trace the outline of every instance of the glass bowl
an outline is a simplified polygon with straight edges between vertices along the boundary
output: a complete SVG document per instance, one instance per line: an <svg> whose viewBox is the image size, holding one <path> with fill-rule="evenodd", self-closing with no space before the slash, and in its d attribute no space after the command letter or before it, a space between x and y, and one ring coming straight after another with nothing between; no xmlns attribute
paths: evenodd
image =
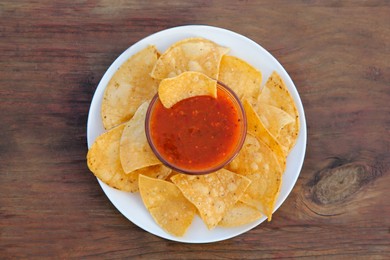
<svg viewBox="0 0 390 260"><path fill-rule="evenodd" d="M181 165L173 160L171 156L165 155L162 147L157 140L156 134L154 129L161 128L163 123L166 124L168 123L159 121L156 117L152 117L157 109L162 109L175 111L175 106L182 102L188 102L191 98L180 101L171 108L168 109L163 107L157 93L152 99L147 110L145 122L145 131L148 142L153 152L162 163L173 170L182 173L196 175L205 174L217 171L232 161L237 155L241 149L245 140L247 129L247 122L244 109L238 97L231 89L221 82L218 82L217 87L218 94L217 99L223 97L229 104L230 108L234 110L234 118L238 120L234 124L234 129L235 127L233 138L225 139L226 141L221 144L221 149L229 149L225 152L221 153L220 158L206 166L188 166ZM185 145L176 145L169 143L168 146L173 147L174 145L175 153L180 155L180 151ZM191 129L191 124L184 123L176 129L180 129L183 124L185 129ZM216 154L215 150L209 151L210 155ZM228 122L229 127L225 127L230 130L232 122ZM205 135L205 138L214 138L214 135L212 136ZM209 123L206 120L202 125ZM205 142L213 142L210 140L205 140ZM225 143L227 147L223 147ZM220 125L224 123L219 123Z"/></svg>

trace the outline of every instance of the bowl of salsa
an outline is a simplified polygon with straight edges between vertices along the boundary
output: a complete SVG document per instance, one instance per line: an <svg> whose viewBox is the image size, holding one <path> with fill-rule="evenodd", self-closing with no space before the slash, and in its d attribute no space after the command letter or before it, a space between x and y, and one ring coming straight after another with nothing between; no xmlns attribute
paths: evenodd
<svg viewBox="0 0 390 260"><path fill-rule="evenodd" d="M151 149L163 164L178 172L189 174L203 174L210 173L222 168L234 159L242 147L245 140L246 134L247 123L244 109L239 99L231 89L219 81L217 84L217 97L205 96L197 96L188 98L180 101L170 108L165 108L159 99L158 94L154 96L149 105L146 116L145 125L146 136Z"/></svg>

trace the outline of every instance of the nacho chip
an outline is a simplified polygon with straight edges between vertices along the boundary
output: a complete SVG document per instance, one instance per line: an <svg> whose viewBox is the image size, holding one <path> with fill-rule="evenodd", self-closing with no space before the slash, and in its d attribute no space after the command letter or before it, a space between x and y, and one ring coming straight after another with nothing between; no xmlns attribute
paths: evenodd
<svg viewBox="0 0 390 260"><path fill-rule="evenodd" d="M271 152L265 159L262 153L264 148L260 147L263 143L256 137L252 134L248 133L242 148L239 153L234 160L225 167L228 170L238 174L246 176L257 172L257 171L264 166L260 164L268 157L275 157L274 153ZM280 169L280 164L275 165Z"/></svg>
<svg viewBox="0 0 390 260"><path fill-rule="evenodd" d="M144 102L138 109L133 117L130 121L126 123L120 142L120 159L124 172L129 173L136 170L149 166L156 165L161 163L155 155L151 149L147 141L145 131L145 120L146 114L148 107L148 102Z"/></svg>
<svg viewBox="0 0 390 260"><path fill-rule="evenodd" d="M130 192L134 192L138 190L138 175L141 173L156 178L165 178L170 174L171 170L162 165L158 165L144 168L127 175L124 171L123 171L119 155L120 141L125 124L122 124L99 136L89 150L87 156L87 161L89 169L93 172L95 176L108 185L119 190Z"/></svg>
<svg viewBox="0 0 390 260"><path fill-rule="evenodd" d="M267 145L259 140L251 134L248 134L242 149L238 155L226 168L229 170L242 175L250 179L251 183L240 200L256 208L262 212L267 216L269 221L271 220L275 203L280 190L281 180L283 172L275 155Z"/></svg>
<svg viewBox="0 0 390 260"><path fill-rule="evenodd" d="M232 89L241 100L246 97L258 97L262 80L262 76L261 72L256 69L245 61L233 56L224 55L221 61L219 75L217 79Z"/></svg>
<svg viewBox="0 0 390 260"><path fill-rule="evenodd" d="M128 121L134 114L137 109L143 102L151 99L157 91L158 81L152 78L149 74L157 61L158 55L156 48L153 46L148 46L125 61L111 78L105 90L102 102L101 111L101 115L104 127L107 130L115 126Z"/></svg>
<svg viewBox="0 0 390 260"><path fill-rule="evenodd" d="M271 171L263 173L261 172L254 174L249 175L245 176L252 181L253 186L248 187L247 193L245 193L240 200L256 208L266 215L269 221L271 221L276 201L280 191L282 174L279 170L275 169L271 169Z"/></svg>
<svg viewBox="0 0 390 260"><path fill-rule="evenodd" d="M239 201L234 205L233 209L232 207L229 211L228 210L222 219L219 223L218 226L227 227L234 227L244 225L252 222L261 218L261 213L256 209L240 201Z"/></svg>
<svg viewBox="0 0 390 260"><path fill-rule="evenodd" d="M246 177L238 175L225 169L222 169L216 172L204 175L199 175L197 176L193 175L179 174L172 177L171 179L182 192L185 197L192 203L193 203L198 210L201 217L210 230L216 227L227 211L231 209L242 195L251 182Z"/></svg>
<svg viewBox="0 0 390 260"><path fill-rule="evenodd" d="M189 71L183 73L178 76L172 78L168 78L161 81L158 90L159 98L164 107L169 108L178 102L185 99L196 96L206 95L211 96L215 98L217 97L217 82L204 74L197 72Z"/></svg>
<svg viewBox="0 0 390 260"><path fill-rule="evenodd" d="M155 165L139 169L132 172L128 174L123 173L114 175L110 181L113 185L112 186L120 190L134 193L139 191L138 180L140 175L144 175L152 178L165 180L168 177L172 170L164 165L160 164L161 165Z"/></svg>
<svg viewBox="0 0 390 260"><path fill-rule="evenodd" d="M172 170L168 176L167 176L165 180L173 183L171 179L172 177L178 174L179 174L181 173Z"/></svg>
<svg viewBox="0 0 390 260"><path fill-rule="evenodd" d="M110 186L109 182L115 174L119 174L124 173L119 159L119 144L122 133L125 126L122 124L105 133L104 133L97 137L87 154L87 160L88 168L93 172L96 177Z"/></svg>
<svg viewBox="0 0 390 260"><path fill-rule="evenodd" d="M290 115L294 119L294 123L289 124L284 127L279 134L280 136L276 137L282 142L281 144L287 147L287 152L290 151L295 144L298 136L300 125L299 120L299 116L297 108L294 101L285 84L283 80L278 73L274 72L268 79L258 98L258 102L268 104L276 107L284 111Z"/></svg>
<svg viewBox="0 0 390 260"><path fill-rule="evenodd" d="M266 128L254 110L250 103L246 100L244 100L243 105L246 113L247 119L247 126L248 132L266 144L270 148L277 158L282 168L282 171L284 171L286 164L286 152L283 148L278 142L270 133Z"/></svg>
<svg viewBox="0 0 390 260"><path fill-rule="evenodd" d="M253 107L264 125L273 137L278 141L282 148L286 153L289 151L290 140L292 135L287 131L291 131L290 126L295 125L295 119L286 112L274 106L258 102L260 103Z"/></svg>
<svg viewBox="0 0 390 260"><path fill-rule="evenodd" d="M188 228L191 224L197 209L186 199L178 188L173 184L169 182L140 175L139 178L139 187L141 196L144 204L156 222L160 226L169 233L175 236L183 236Z"/></svg>
<svg viewBox="0 0 390 260"><path fill-rule="evenodd" d="M151 74L153 78L161 80L170 77L175 77L186 71L195 71L203 73L212 78L217 79L221 57L228 52L229 48L222 47L211 41L203 38L187 38L176 43L169 47L161 56L158 60Z"/></svg>
<svg viewBox="0 0 390 260"><path fill-rule="evenodd" d="M266 128L267 128L272 135L272 136L277 137L280 133L283 128L287 125L294 122L294 118L284 111L274 106L265 104L264 103L260 105L259 105L257 110L256 111L256 112Z"/></svg>
<svg viewBox="0 0 390 260"><path fill-rule="evenodd" d="M295 120L295 121L289 124L288 124L282 128L278 136L276 137L279 143L284 145L289 153L294 146L298 137L300 124L298 120Z"/></svg>

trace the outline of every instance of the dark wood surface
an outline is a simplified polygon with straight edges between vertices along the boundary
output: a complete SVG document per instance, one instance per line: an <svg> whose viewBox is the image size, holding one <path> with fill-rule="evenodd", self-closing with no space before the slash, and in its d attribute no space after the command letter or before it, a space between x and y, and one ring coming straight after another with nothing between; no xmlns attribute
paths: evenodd
<svg viewBox="0 0 390 260"><path fill-rule="evenodd" d="M0 3L0 258L122 258L211 259L309 258L318 257L341 259L390 259L390 254L390 32L390 1L315 1L113 1L109 0L63 1L17 1L5 0ZM206 24L229 29L249 37L271 52L289 72L300 94L305 109L308 128L308 141L306 158L298 181L291 194L269 223L264 223L244 234L222 242L207 244L183 244L165 240L145 232L123 217L109 201L86 165L86 123L90 102L98 83L105 71L120 53L142 38L160 30L185 24Z"/></svg>

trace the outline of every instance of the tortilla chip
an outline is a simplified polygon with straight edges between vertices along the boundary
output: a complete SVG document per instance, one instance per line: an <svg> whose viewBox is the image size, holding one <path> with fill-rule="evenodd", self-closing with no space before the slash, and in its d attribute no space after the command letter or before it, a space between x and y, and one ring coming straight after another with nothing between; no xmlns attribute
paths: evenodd
<svg viewBox="0 0 390 260"><path fill-rule="evenodd" d="M138 190L138 176L140 173L157 178L166 178L169 174L172 171L163 165L158 165L141 169L130 174L127 174L123 171L119 155L120 145L120 141L125 124L122 124L99 136L95 141L89 150L87 156L87 161L89 169L93 172L95 176L108 185L112 187L123 191L134 192Z"/></svg>
<svg viewBox="0 0 390 260"><path fill-rule="evenodd" d="M150 147L146 137L145 130L145 120L146 114L148 107L148 102L144 102L138 109L133 117L130 121L126 123L120 142L120 159L124 172L129 173L136 170L149 166L156 165L161 163L155 155Z"/></svg>
<svg viewBox="0 0 390 260"><path fill-rule="evenodd" d="M128 121L134 114L139 106L144 102L151 99L156 94L159 81L155 80L149 75L156 62L158 57L158 53L155 46L148 46L125 61L115 73L109 82L105 90L102 102L101 111L101 115L104 127L107 130L115 126Z"/></svg>
<svg viewBox="0 0 390 260"><path fill-rule="evenodd" d="M120 125L107 132L100 135L96 139L88 151L87 156L87 161L88 167L94 175L102 181L111 186L109 182L115 174L119 174L124 173L119 159L119 143L121 135L125 125Z"/></svg>
<svg viewBox="0 0 390 260"><path fill-rule="evenodd" d="M242 149L238 155L226 168L229 170L242 175L250 179L251 183L240 200L256 208L262 212L267 216L269 221L271 220L276 200L280 190L282 176L283 172L275 155L268 146L257 138L249 134L248 134Z"/></svg>
<svg viewBox="0 0 390 260"><path fill-rule="evenodd" d="M222 219L219 223L218 226L227 227L234 227L244 225L252 222L261 218L261 213L256 209L240 201L239 201L234 205L233 209L232 207L229 211L228 210Z"/></svg>
<svg viewBox="0 0 390 260"><path fill-rule="evenodd" d="M295 119L288 114L284 111L274 106L261 103L254 107L261 121L270 133L279 143L282 147L282 149L286 154L289 152L292 133L289 131L294 131L290 128L295 126Z"/></svg>
<svg viewBox="0 0 390 260"><path fill-rule="evenodd" d="M140 174L139 179L139 187L141 196L144 204L158 225L171 234L175 236L183 236L188 228L191 224L196 211L195 207L186 199L178 188L173 184L169 182L152 178Z"/></svg>
<svg viewBox="0 0 390 260"><path fill-rule="evenodd" d="M140 175L144 175L152 178L165 180L168 177L172 170L169 168L161 164L162 165L155 165L139 169L132 172L123 176L123 174L118 174L113 176L113 178L109 182L113 184L112 186L120 190L134 193L139 191L138 180Z"/></svg>
<svg viewBox="0 0 390 260"><path fill-rule="evenodd" d="M267 216L269 222L271 221L276 201L280 191L282 174L281 171L274 169L269 172L265 173L259 172L260 173L245 176L252 181L252 186L248 187L247 192L242 196L241 200L251 206L255 207Z"/></svg>
<svg viewBox="0 0 390 260"><path fill-rule="evenodd" d="M165 180L173 183L171 179L172 177L178 174L179 174L181 173L172 170L170 174L167 176Z"/></svg>
<svg viewBox="0 0 390 260"><path fill-rule="evenodd" d="M180 101L191 97L205 95L211 96L216 99L217 95L217 82L204 74L197 72L190 71L182 73L178 76L172 78L168 78L161 81L158 90L159 98L164 107L169 108Z"/></svg>
<svg viewBox="0 0 390 260"><path fill-rule="evenodd" d="M285 84L283 80L277 72L273 72L271 76L268 79L258 98L258 102L271 105L276 107L284 111L290 115L294 119L294 123L289 124L281 130L277 139L281 141L281 144L287 148L287 152L289 152L295 144L298 136L300 125L299 120L299 116L297 108L294 101Z"/></svg>
<svg viewBox="0 0 390 260"><path fill-rule="evenodd" d="M278 136L276 137L279 143L280 143L287 147L287 151L290 152L293 147L294 147L298 137L299 131L299 121L295 120L295 121L289 124L288 124L282 128Z"/></svg>
<svg viewBox="0 0 390 260"><path fill-rule="evenodd" d="M269 157L274 158L276 156L272 152L265 157L262 153L264 148L260 147L263 143L257 138L253 134L248 133L242 148L237 156L233 160L232 162L228 164L225 168L230 171L239 174L246 176L257 172L262 167L261 163ZM276 168L281 169L278 163Z"/></svg>
<svg viewBox="0 0 390 260"><path fill-rule="evenodd" d="M266 144L270 148L277 158L280 163L283 173L286 166L286 152L283 148L278 142L270 133L265 127L261 120L256 113L250 103L246 100L244 100L243 105L246 113L247 119L247 128L248 132Z"/></svg>
<svg viewBox="0 0 390 260"><path fill-rule="evenodd" d="M204 175L194 176L196 175L177 174L171 178L173 182L182 192L185 197L197 208L202 219L210 230L216 227L227 211L231 209L242 195L251 182L246 177L238 175L225 169L222 169L216 172Z"/></svg>
<svg viewBox="0 0 390 260"><path fill-rule="evenodd" d="M233 56L224 55L221 61L219 75L217 79L232 89L241 100L246 97L258 97L262 80L262 76L261 72L256 69L245 61Z"/></svg>
<svg viewBox="0 0 390 260"><path fill-rule="evenodd" d="M170 77L174 77L186 71L195 71L203 73L212 78L217 79L219 70L219 66L222 56L228 52L229 48L222 47L211 41L203 38L188 38L175 43L169 47L161 56L158 60L151 74L153 78L161 80Z"/></svg>

